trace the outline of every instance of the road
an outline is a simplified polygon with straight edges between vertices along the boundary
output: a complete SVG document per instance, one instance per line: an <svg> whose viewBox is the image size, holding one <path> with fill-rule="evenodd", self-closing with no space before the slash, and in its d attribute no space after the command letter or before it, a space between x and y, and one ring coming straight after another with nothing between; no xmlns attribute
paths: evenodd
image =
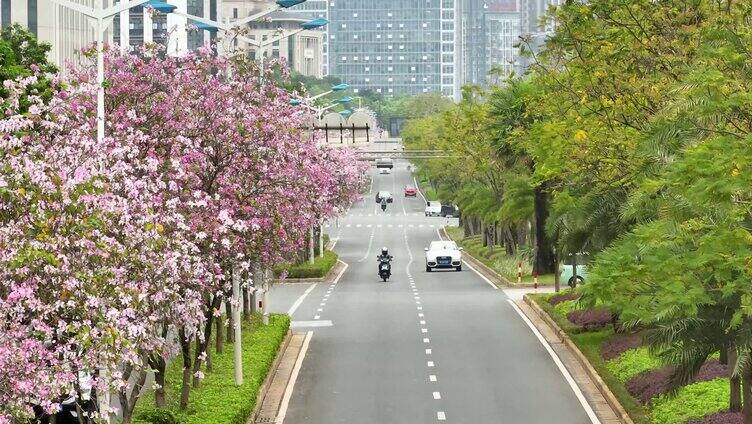
<svg viewBox="0 0 752 424"><path fill-rule="evenodd" d="M455 423L591 423L582 404L543 345L513 307L504 291L498 290L466 266L460 271L425 272L423 248L439 237L438 228L443 225L457 225L456 220L424 217L422 197L404 199L402 187L414 182L404 162L397 162L391 175L374 175L370 193L327 230L336 243L335 250L348 266L336 285L280 284L273 289L270 305L274 310L287 312L296 303L293 318L297 331L311 331L311 336L284 419L285 424L317 423L381 424L450 422ZM383 245L395 256L392 278L386 283L378 281L376 255ZM376 190L388 190L394 194L394 201L383 214L374 200Z"/></svg>

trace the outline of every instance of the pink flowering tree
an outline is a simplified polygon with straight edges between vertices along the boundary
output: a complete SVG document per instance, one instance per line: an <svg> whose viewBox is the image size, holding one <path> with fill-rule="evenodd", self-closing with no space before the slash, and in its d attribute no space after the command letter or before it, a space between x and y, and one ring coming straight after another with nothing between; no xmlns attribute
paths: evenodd
<svg viewBox="0 0 752 424"><path fill-rule="evenodd" d="M28 417L34 404L54 414L62 397L82 398L82 376L92 377L98 393L114 392L119 396L124 422L128 422L149 370L156 370L157 404L163 404L166 360L180 353L184 365L182 405L187 406L191 380L198 385L213 325L228 294L232 270L247 270L253 265L272 266L301 247L308 227L351 203L357 195L363 169L349 152L326 150L301 135L302 122L288 110L289 95L265 75L263 89L257 72L245 62L228 63L205 50L176 59L147 50L138 55L107 54L107 137L101 142L96 141L94 66L74 70L64 89L55 79L53 99L48 105L32 94L27 114L21 114L12 94L0 128L0 307L4 312L0 321L0 422ZM34 76L5 86L17 98L36 82Z"/></svg>

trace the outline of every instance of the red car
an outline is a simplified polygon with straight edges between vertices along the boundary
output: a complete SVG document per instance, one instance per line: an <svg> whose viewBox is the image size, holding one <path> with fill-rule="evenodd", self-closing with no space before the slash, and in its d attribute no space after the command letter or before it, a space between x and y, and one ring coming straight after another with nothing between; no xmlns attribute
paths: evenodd
<svg viewBox="0 0 752 424"><path fill-rule="evenodd" d="M404 191L405 198L406 197L415 197L417 194L417 190L415 187L411 186L405 186Z"/></svg>

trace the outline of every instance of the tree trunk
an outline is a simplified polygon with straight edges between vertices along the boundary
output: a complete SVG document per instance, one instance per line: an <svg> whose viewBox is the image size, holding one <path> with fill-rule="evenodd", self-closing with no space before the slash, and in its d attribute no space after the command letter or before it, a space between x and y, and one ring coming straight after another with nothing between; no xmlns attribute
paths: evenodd
<svg viewBox="0 0 752 424"><path fill-rule="evenodd" d="M507 256L514 256L516 252L515 247L515 241L510 227L506 226L504 233L504 243Z"/></svg>
<svg viewBox="0 0 752 424"><path fill-rule="evenodd" d="M251 315L250 294L249 290L246 286L246 288L242 288L243 308L243 315L244 319L248 320L249 319Z"/></svg>
<svg viewBox="0 0 752 424"><path fill-rule="evenodd" d="M191 385L190 386L191 379L192 361L190 349L190 344L191 340L186 337L184 329L181 329L179 334L181 346L181 353L183 360L183 370L181 391L180 404L180 409L184 410L187 409Z"/></svg>
<svg viewBox="0 0 752 424"><path fill-rule="evenodd" d="M216 340L215 345L216 353L220 354L223 353L224 345L224 332L222 327L223 323L222 316L216 318Z"/></svg>
<svg viewBox="0 0 752 424"><path fill-rule="evenodd" d="M210 347L210 342L211 338L207 336L206 351L205 349L206 355L206 368L207 372L212 372L213 370L212 350Z"/></svg>
<svg viewBox="0 0 752 424"><path fill-rule="evenodd" d="M742 408L741 383L739 375L734 375L734 369L735 369L738 357L735 347L729 347L727 351L727 360L726 364L729 369L730 386L729 411L732 412L740 412Z"/></svg>
<svg viewBox="0 0 752 424"><path fill-rule="evenodd" d="M127 385L120 390L119 396L121 405L122 419L122 424L130 424L132 421L132 417L136 404L146 380L147 374L146 370L139 370L138 376L129 396L128 393L128 387Z"/></svg>
<svg viewBox="0 0 752 424"><path fill-rule="evenodd" d="M558 259L554 253L555 260L554 277L554 281L555 291L556 293L560 292L560 272L559 267L560 263Z"/></svg>
<svg viewBox="0 0 752 424"><path fill-rule="evenodd" d="M154 395L155 404L157 408L164 408L166 405L166 394L165 389L166 375L165 377L166 369L166 359L160 354L150 354L148 358L150 365L154 370L155 383L159 386L155 388ZM161 335L164 340L168 337L169 329L169 325L163 322Z"/></svg>
<svg viewBox="0 0 752 424"><path fill-rule="evenodd" d="M227 318L226 317L228 324L226 328L226 338L227 342L232 343L234 342L233 322L232 315L232 306L230 301L225 301L226 312ZM226 299L230 299L227 296Z"/></svg>
<svg viewBox="0 0 752 424"><path fill-rule="evenodd" d="M155 374L154 376L155 382L158 386L155 390L154 395L155 400L155 404L157 408L164 408L166 405L166 394L165 390L166 378L165 374L166 372L166 361L160 354L154 363Z"/></svg>
<svg viewBox="0 0 752 424"><path fill-rule="evenodd" d="M742 410L744 422L744 424L752 424L752 370L749 365L746 365L742 371L742 392L743 406Z"/></svg>
<svg viewBox="0 0 752 424"><path fill-rule="evenodd" d="M549 215L549 199L544 184L534 187L535 242L535 256L533 266L533 273L539 275L549 274L555 271L555 258L552 244L547 235L545 229L547 219Z"/></svg>
<svg viewBox="0 0 752 424"><path fill-rule="evenodd" d="M211 336L214 316L214 310L221 307L222 298L219 296L215 296L207 309L203 340L196 338L196 345L195 360L193 370L193 387L196 388L200 386L200 379L197 375L201 369L201 366L203 362L201 355L208 350L208 346L211 340Z"/></svg>
<svg viewBox="0 0 752 424"><path fill-rule="evenodd" d="M486 226L484 222L485 221L481 221L481 226L480 224L481 232L482 247L487 247L488 244Z"/></svg>

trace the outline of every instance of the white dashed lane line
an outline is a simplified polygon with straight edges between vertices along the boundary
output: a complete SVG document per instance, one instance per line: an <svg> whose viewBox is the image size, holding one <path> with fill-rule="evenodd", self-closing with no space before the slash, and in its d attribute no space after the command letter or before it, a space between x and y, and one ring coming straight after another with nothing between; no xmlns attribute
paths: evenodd
<svg viewBox="0 0 752 424"><path fill-rule="evenodd" d="M411 288L418 313L418 321L422 335L427 335L428 331L427 321L423 312L423 308L420 301L421 299L413 277L410 271L410 267L414 259L408 242L407 231L403 230L405 244L408 251L409 261L406 267L406 271ZM442 421L446 421L446 415L444 411L437 411L437 420ZM432 391L432 396L434 400L441 400L441 393L437 391ZM428 379L429 383L437 382L437 374L429 374ZM425 355L430 356L434 353L431 347L424 348ZM431 369L435 368L435 361L427 361L426 366ZM423 344L430 346L430 339L427 337L422 337ZM408 226L413 228L413 223ZM417 227L423 227L422 223Z"/></svg>

